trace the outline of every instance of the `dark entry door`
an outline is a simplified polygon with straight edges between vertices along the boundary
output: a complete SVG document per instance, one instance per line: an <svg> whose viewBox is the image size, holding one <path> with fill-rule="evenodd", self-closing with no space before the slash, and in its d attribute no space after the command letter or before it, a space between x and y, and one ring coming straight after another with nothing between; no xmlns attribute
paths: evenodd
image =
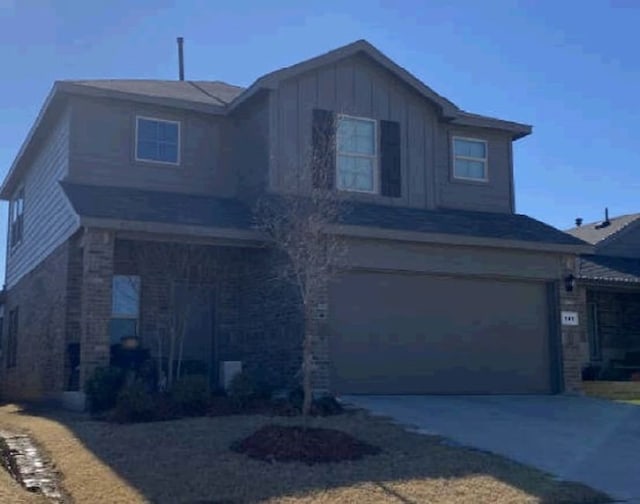
<svg viewBox="0 0 640 504"><path fill-rule="evenodd" d="M178 284L176 287L178 300L176 317L181 318L181 322L185 324L184 336L181 342L182 346L182 359L181 366L182 374L201 374L206 375L212 385L216 385L216 375L214 353L215 349L214 340L214 291L212 285L192 285Z"/></svg>

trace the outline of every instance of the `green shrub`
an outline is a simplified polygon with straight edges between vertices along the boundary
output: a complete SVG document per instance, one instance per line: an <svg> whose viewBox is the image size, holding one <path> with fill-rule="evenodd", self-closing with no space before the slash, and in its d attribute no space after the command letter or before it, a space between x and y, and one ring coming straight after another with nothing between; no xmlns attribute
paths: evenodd
<svg viewBox="0 0 640 504"><path fill-rule="evenodd" d="M113 367L97 368L85 384L85 389L89 410L93 413L102 412L111 409L115 406L119 393L124 384L126 375L122 369Z"/></svg>
<svg viewBox="0 0 640 504"><path fill-rule="evenodd" d="M336 397L329 395L324 395L314 400L312 404L311 413L318 416L329 416L341 414L344 412L344 408L341 403L337 401Z"/></svg>
<svg viewBox="0 0 640 504"><path fill-rule="evenodd" d="M141 422L154 420L156 406L153 395L149 393L147 387L140 381L135 381L122 389L118 395L115 407L112 414L112 419L117 422L122 423Z"/></svg>
<svg viewBox="0 0 640 504"><path fill-rule="evenodd" d="M202 415L207 411L210 401L209 385L206 377L201 375L188 375L179 379L172 387L170 391L170 397L177 410L186 415Z"/></svg>
<svg viewBox="0 0 640 504"><path fill-rule="evenodd" d="M228 390L228 396L237 404L242 407L248 405L249 402L256 397L258 388L256 382L248 372L243 370L235 375L230 382Z"/></svg>

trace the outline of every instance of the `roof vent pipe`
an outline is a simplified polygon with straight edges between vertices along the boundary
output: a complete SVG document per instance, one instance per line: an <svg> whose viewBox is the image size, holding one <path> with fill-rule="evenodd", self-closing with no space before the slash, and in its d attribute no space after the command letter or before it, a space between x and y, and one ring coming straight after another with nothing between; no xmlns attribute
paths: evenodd
<svg viewBox="0 0 640 504"><path fill-rule="evenodd" d="M575 224L578 228L579 227L581 226L583 222L583 218L578 217L578 218L575 219Z"/></svg>
<svg viewBox="0 0 640 504"><path fill-rule="evenodd" d="M609 215L608 208L607 206L605 209L605 218L604 222L608 224L610 223L609 219Z"/></svg>
<svg viewBox="0 0 640 504"><path fill-rule="evenodd" d="M178 50L179 68L179 79L180 81L184 81L184 63L183 44L184 40L183 37L177 37Z"/></svg>

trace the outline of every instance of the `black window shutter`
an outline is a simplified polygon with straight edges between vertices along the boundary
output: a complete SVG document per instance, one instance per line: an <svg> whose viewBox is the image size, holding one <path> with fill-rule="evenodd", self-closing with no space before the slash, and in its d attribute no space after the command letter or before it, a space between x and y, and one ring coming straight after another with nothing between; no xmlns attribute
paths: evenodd
<svg viewBox="0 0 640 504"><path fill-rule="evenodd" d="M402 188L401 161L401 145L400 124L397 122L380 120L380 173L381 193L383 196L400 197Z"/></svg>
<svg viewBox="0 0 640 504"><path fill-rule="evenodd" d="M335 114L331 111L319 109L314 109L312 120L312 159L311 161L312 175L313 188L333 189L335 178Z"/></svg>

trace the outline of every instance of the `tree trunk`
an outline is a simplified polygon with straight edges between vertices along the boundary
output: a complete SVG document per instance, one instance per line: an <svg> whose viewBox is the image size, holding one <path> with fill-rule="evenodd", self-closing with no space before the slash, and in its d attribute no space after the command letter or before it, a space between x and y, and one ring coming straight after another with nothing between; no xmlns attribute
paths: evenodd
<svg viewBox="0 0 640 504"><path fill-rule="evenodd" d="M313 340L314 336L313 331L313 320L310 308L305 308L305 336L303 346L303 391L304 395L302 413L306 424L307 419L310 413L313 397L313 386L312 382L313 372Z"/></svg>

